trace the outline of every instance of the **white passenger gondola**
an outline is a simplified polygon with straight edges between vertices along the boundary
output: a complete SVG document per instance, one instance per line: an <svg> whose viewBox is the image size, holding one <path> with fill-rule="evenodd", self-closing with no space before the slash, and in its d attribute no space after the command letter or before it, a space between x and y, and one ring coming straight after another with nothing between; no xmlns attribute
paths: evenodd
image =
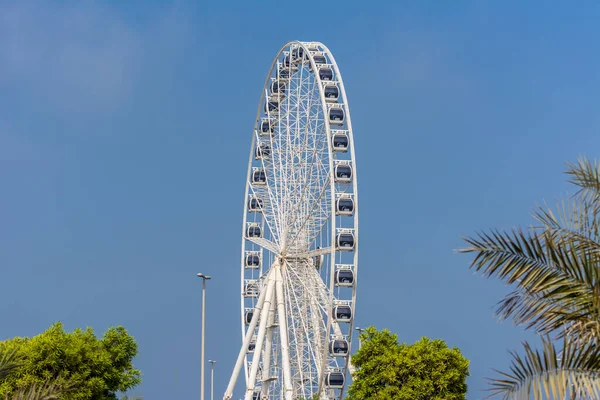
<svg viewBox="0 0 600 400"><path fill-rule="evenodd" d="M258 142L255 148L255 159L258 160L265 160L270 159L271 153L271 147L268 143L262 142Z"/></svg>
<svg viewBox="0 0 600 400"><path fill-rule="evenodd" d="M275 123L271 120L268 118L262 118L260 122L259 128L259 132L261 136L266 136L271 135L274 133L275 129Z"/></svg>
<svg viewBox="0 0 600 400"><path fill-rule="evenodd" d="M332 136L333 152L347 152L349 145L349 139L346 131L342 130L332 130Z"/></svg>
<svg viewBox="0 0 600 400"><path fill-rule="evenodd" d="M256 346L256 342L255 340L251 340L248 346L247 353L249 354L253 354Z"/></svg>
<svg viewBox="0 0 600 400"><path fill-rule="evenodd" d="M344 357L348 355L349 351L349 342L345 339L334 339L329 342L329 354L334 357Z"/></svg>
<svg viewBox="0 0 600 400"><path fill-rule="evenodd" d="M248 308L245 310L244 317L244 321L245 325L250 325L252 319L254 315L254 308Z"/></svg>
<svg viewBox="0 0 600 400"><path fill-rule="evenodd" d="M259 296L260 292L258 282L254 280L249 279L245 281L243 294L245 298L256 298Z"/></svg>
<svg viewBox="0 0 600 400"><path fill-rule="evenodd" d="M248 204L248 211L251 212L261 212L263 207L263 200L255 196L253 196L249 199Z"/></svg>
<svg viewBox="0 0 600 400"><path fill-rule="evenodd" d="M271 95L276 96L282 97L285 96L286 89L287 89L286 85L283 81L277 80L273 80L270 86L270 89Z"/></svg>
<svg viewBox="0 0 600 400"><path fill-rule="evenodd" d="M267 179L265 170L261 168L255 168L252 174L252 184L258 186L262 186L266 185L266 183Z"/></svg>
<svg viewBox="0 0 600 400"><path fill-rule="evenodd" d="M352 166L348 163L344 163L340 162L335 165L335 181L341 183L347 183L352 181Z"/></svg>
<svg viewBox="0 0 600 400"><path fill-rule="evenodd" d="M246 234L247 238L258 238L262 237L262 231L260 226L256 223L249 223L247 227Z"/></svg>
<svg viewBox="0 0 600 400"><path fill-rule="evenodd" d="M278 69L278 78L281 80L285 80L289 79L290 75L290 74L289 70L284 68L282 64L279 64Z"/></svg>
<svg viewBox="0 0 600 400"><path fill-rule="evenodd" d="M339 268L335 273L335 285L342 287L352 287L354 284L354 271L350 267L346 268Z"/></svg>
<svg viewBox="0 0 600 400"><path fill-rule="evenodd" d="M333 70L329 67L320 67L318 70L319 78L323 81L329 81L333 80Z"/></svg>
<svg viewBox="0 0 600 400"><path fill-rule="evenodd" d="M260 259L260 252L256 251L247 251L244 258L244 265L246 269L259 269L261 260Z"/></svg>
<svg viewBox="0 0 600 400"><path fill-rule="evenodd" d="M324 88L324 95L326 102L337 102L339 97L339 88L334 84L327 84Z"/></svg>
<svg viewBox="0 0 600 400"><path fill-rule="evenodd" d="M292 58L292 62L296 62L303 61L304 57L304 49L301 47L296 47L298 48L294 48L291 53Z"/></svg>
<svg viewBox="0 0 600 400"><path fill-rule="evenodd" d="M313 55L313 60L317 68L318 69L320 65L328 63L327 62L326 57L322 54L317 54ZM309 64L309 71L312 72L313 72L312 64Z"/></svg>
<svg viewBox="0 0 600 400"><path fill-rule="evenodd" d="M337 250L342 251L353 251L355 246L355 239L353 231L350 229L343 229L345 230L340 230L336 236L336 246Z"/></svg>
<svg viewBox="0 0 600 400"><path fill-rule="evenodd" d="M269 98L265 103L264 111L270 116L275 116L279 114L279 100L276 98Z"/></svg>
<svg viewBox="0 0 600 400"><path fill-rule="evenodd" d="M284 56L282 64L285 69L290 69L294 71L298 69L298 68L294 63L290 61L290 56L289 54Z"/></svg>
<svg viewBox="0 0 600 400"><path fill-rule="evenodd" d="M335 125L344 125L345 115L343 108L333 108L333 107L329 109L329 114L328 112L329 120L330 124Z"/></svg>
<svg viewBox="0 0 600 400"><path fill-rule="evenodd" d="M350 322L352 319L352 310L350 306L348 305L337 305L333 308L334 318L337 322Z"/></svg>
<svg viewBox="0 0 600 400"><path fill-rule="evenodd" d="M345 379L344 374L340 372L327 372L325 379L326 384L328 388L335 389L341 389L344 387Z"/></svg>
<svg viewBox="0 0 600 400"><path fill-rule="evenodd" d="M354 211L354 202L353 198L348 195L343 195L336 199L336 215L345 216L349 216L353 215Z"/></svg>

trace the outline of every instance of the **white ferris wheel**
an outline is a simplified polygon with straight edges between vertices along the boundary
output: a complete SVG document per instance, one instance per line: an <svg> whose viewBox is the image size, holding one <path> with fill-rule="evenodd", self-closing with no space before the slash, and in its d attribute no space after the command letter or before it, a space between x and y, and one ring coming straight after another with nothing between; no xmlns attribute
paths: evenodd
<svg viewBox="0 0 600 400"><path fill-rule="evenodd" d="M349 368L357 282L358 198L352 124L342 77L332 54L322 43L292 41L283 46L273 61L262 92L253 132L244 201L241 259L241 325L243 342L224 399L231 399L239 374L243 373L246 383L245 400L283 399L311 399L318 394L320 400L342 399Z"/></svg>

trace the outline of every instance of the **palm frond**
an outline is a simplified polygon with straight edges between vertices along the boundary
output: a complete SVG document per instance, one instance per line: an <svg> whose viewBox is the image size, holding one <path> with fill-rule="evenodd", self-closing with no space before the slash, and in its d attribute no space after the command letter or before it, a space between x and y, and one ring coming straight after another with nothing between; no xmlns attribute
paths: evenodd
<svg viewBox="0 0 600 400"><path fill-rule="evenodd" d="M4 379L9 373L20 365L20 358L14 349L13 351L8 351L0 352L0 380Z"/></svg>
<svg viewBox="0 0 600 400"><path fill-rule="evenodd" d="M480 234L478 238L469 238L465 239L471 246L460 251L477 253L471 265L477 271L482 271L485 277L496 276L510 284L514 284L518 288L498 303L497 313L503 320L512 317L515 323L530 328L535 327L538 332L546 334L558 329L562 331L568 327L574 332L577 328L576 321L600 319L600 303L596 289L599 278L597 262L588 255L580 254L574 246L554 242L554 237L547 231L539 233L533 232L526 233L520 230L515 230L511 233L494 231L490 234ZM590 337L590 325L579 335Z"/></svg>
<svg viewBox="0 0 600 400"><path fill-rule="evenodd" d="M27 388L19 390L12 396L12 400L58 400L60 396L68 391L69 389L55 381L47 381L46 383L40 384L32 384Z"/></svg>
<svg viewBox="0 0 600 400"><path fill-rule="evenodd" d="M479 233L477 238L463 238L471 246L458 251L462 253L477 253L470 266L478 272L482 272L484 276L489 277L496 276L509 284L518 283L536 283L540 285L549 284L561 278L547 258L544 248L543 240L534 232L527 233L519 229L515 229L511 234L495 230L488 233Z"/></svg>
<svg viewBox="0 0 600 400"><path fill-rule="evenodd" d="M581 200L591 205L595 205L596 209L600 209L600 164L597 160L593 162L582 156L576 163L567 163L567 170L566 174L570 176L569 182L580 188L577 194Z"/></svg>
<svg viewBox="0 0 600 400"><path fill-rule="evenodd" d="M491 380L490 397L501 396L503 400L527 400L532 398L538 400L561 400L570 398L585 399L600 399L600 353L595 344L582 345L567 338L563 339L563 347L560 353L550 339L545 336L542 351L534 350L527 342L523 343L525 355L521 356L515 352L510 352L513 359L509 373L497 371L502 377Z"/></svg>
<svg viewBox="0 0 600 400"><path fill-rule="evenodd" d="M596 261L600 260L600 219L591 206L577 201L566 201L564 200L556 205L556 214L548 207L538 207L532 216L543 225L540 229L547 230L552 236L554 241L558 244L568 244L575 247L578 251L589 256L594 256Z"/></svg>

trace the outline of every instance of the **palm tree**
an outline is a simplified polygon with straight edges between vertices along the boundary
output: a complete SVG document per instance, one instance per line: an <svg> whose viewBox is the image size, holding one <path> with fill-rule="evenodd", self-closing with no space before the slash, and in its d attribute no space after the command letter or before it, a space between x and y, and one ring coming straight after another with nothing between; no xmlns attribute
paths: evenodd
<svg viewBox="0 0 600 400"><path fill-rule="evenodd" d="M42 384L33 384L19 390L12 394L10 398L6 396L4 400L58 400L62 394L66 393L69 389L69 385L60 384L57 380L49 380ZM0 352L0 383L15 369L19 367L22 360L15 350L8 352Z"/></svg>
<svg viewBox="0 0 600 400"><path fill-rule="evenodd" d="M555 211L547 207L538 207L533 215L539 224L533 227L508 231L494 230L464 239L469 246L459 251L476 254L470 267L488 277L496 277L509 284L514 289L498 303L496 313L503 319L511 319L516 324L533 330L542 337L542 350L536 350L524 341L524 356L511 352L513 359L509 372L499 372L500 377L491 380L490 397L500 395L504 399L600 399L600 164L582 158L576 163L567 165L568 180L579 189L573 197L559 203Z"/></svg>

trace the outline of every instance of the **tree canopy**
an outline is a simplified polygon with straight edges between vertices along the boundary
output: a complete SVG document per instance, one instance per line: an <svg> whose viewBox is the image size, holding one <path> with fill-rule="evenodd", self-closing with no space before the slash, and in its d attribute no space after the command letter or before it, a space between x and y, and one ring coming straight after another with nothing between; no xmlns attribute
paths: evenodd
<svg viewBox="0 0 600 400"><path fill-rule="evenodd" d="M348 400L464 400L467 390L466 378L469 374L469 361L463 356L458 348L449 348L443 340L432 340L425 337L411 345L403 343L399 344L397 335L385 330L379 331L373 327L369 327L360 336L362 343L361 347L351 359L357 370L353 376L353 382L349 389Z"/></svg>
<svg viewBox="0 0 600 400"><path fill-rule="evenodd" d="M77 329L71 333L65 331L61 323L56 323L44 332L31 338L18 337L0 342L0 359L10 359L11 363L6 363L0 378L0 398L11 398L16 393L22 393L32 388L45 386L51 381L53 386L63 388L60 398L66 400L117 400L116 392L124 392L139 384L141 380L139 371L133 367L132 362L137 353L137 344L122 326L109 328L99 340L90 327L84 330Z"/></svg>

